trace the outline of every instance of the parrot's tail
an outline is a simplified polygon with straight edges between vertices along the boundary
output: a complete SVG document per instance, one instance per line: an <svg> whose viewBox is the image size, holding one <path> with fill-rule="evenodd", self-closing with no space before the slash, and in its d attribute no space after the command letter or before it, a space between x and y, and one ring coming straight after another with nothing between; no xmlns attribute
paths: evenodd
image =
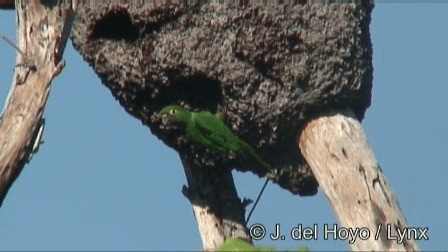
<svg viewBox="0 0 448 252"><path fill-rule="evenodd" d="M241 148L245 153L249 153L252 157L254 159L259 163L266 169L269 171L272 169L271 166L260 157L251 146L244 142L245 141L240 140L240 144ZM257 205L269 181L267 178L259 194L256 199L252 208L248 215L247 219L246 220L246 226L249 221L251 216Z"/></svg>
<svg viewBox="0 0 448 252"><path fill-rule="evenodd" d="M268 170L270 170L272 169L270 165L266 162L259 156L258 155L252 147L246 143L244 141L240 140L241 149L245 152L250 154L252 158L256 160L259 163L265 168Z"/></svg>

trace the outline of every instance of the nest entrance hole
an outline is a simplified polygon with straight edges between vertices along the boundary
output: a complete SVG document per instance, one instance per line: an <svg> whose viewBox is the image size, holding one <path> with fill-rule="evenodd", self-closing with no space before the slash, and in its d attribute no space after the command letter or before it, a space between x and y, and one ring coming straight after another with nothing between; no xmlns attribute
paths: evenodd
<svg viewBox="0 0 448 252"><path fill-rule="evenodd" d="M183 102L189 105L194 108L199 108L200 110L212 112L217 112L219 105L223 103L223 96L222 89L219 82L211 79L203 75L195 75L190 77L180 78L173 82L172 86L173 94L173 100L179 102Z"/></svg>
<svg viewBox="0 0 448 252"><path fill-rule="evenodd" d="M127 42L133 42L137 40L139 36L139 30L132 22L128 12L125 10L117 10L117 11L109 13L100 20L95 26L92 33L92 39L96 39L119 40L124 40Z"/></svg>

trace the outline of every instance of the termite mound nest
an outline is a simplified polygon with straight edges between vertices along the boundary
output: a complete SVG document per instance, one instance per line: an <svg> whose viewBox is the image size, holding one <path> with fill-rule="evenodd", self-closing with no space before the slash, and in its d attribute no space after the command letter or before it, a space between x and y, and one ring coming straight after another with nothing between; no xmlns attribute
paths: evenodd
<svg viewBox="0 0 448 252"><path fill-rule="evenodd" d="M372 53L369 30L371 6L364 4L309 4L285 6L281 5L246 5L230 4L190 5L145 3L141 4L88 4L80 6L72 33L73 44L128 113L142 121L159 139L198 166L206 168L235 168L241 171L250 171L265 177L266 171L250 158L232 153L220 155L193 144L185 138L183 129L163 125L157 112L166 105L180 104L195 111L219 112L224 114L226 123L242 139L255 148L256 152L276 169L276 174L268 174L273 181L295 194L312 195L316 193L318 184L297 147L296 138L306 122L325 110L351 107L361 121L371 99L372 75Z"/></svg>

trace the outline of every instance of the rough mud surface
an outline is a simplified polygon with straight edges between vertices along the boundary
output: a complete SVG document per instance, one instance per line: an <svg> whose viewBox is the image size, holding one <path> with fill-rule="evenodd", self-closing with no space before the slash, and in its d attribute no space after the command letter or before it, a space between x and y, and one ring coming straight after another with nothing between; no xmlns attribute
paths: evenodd
<svg viewBox="0 0 448 252"><path fill-rule="evenodd" d="M276 168L276 174L269 174L273 181L295 194L312 195L316 193L318 184L296 146L296 136L306 121L325 110L337 107L352 107L360 120L370 103L372 80L372 66L369 27L371 6L348 4L310 4L291 6L282 6L222 4L182 6L178 5L142 4L89 4L81 7L72 31L72 41L75 46L128 113L141 120L162 141L201 167L234 167L242 171L251 171L263 177L267 173L251 159L234 153L219 155L193 144L184 137L182 129L165 126L156 114L164 105L181 104L194 110L224 113L226 122L240 138L249 143L262 157Z"/></svg>

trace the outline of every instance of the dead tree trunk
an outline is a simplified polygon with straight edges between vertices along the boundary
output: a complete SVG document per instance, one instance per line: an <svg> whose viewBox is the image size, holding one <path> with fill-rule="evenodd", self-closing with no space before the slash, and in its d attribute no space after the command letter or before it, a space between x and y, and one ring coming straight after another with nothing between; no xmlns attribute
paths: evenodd
<svg viewBox="0 0 448 252"><path fill-rule="evenodd" d="M358 237L355 242L350 245L352 251L396 251L400 250L413 251L419 250L414 239L406 240L401 243L392 238L397 236L397 229L404 231L407 224L397 200L376 159L361 125L350 109L326 114L309 122L304 129L298 139L298 144L303 155L309 164L324 193L328 199L342 227L347 228L364 228L370 232L368 239L364 240Z"/></svg>
<svg viewBox="0 0 448 252"><path fill-rule="evenodd" d="M183 194L188 198L192 205L194 213L198 226L204 251L214 251L227 239L233 237L244 239L250 241L247 231L244 218L245 214L244 206L238 196L230 169L201 169L191 165L186 159L181 157L188 183L188 187L183 187Z"/></svg>
<svg viewBox="0 0 448 252"><path fill-rule="evenodd" d="M50 89L51 82L63 69L64 63L61 59L69 34L72 21L74 16L70 4L64 4L48 7L36 1L28 1L22 0L16 2L18 45L19 51L12 85L0 119L0 206L12 184L19 175L24 166L30 159L39 146L43 130L43 113Z"/></svg>

